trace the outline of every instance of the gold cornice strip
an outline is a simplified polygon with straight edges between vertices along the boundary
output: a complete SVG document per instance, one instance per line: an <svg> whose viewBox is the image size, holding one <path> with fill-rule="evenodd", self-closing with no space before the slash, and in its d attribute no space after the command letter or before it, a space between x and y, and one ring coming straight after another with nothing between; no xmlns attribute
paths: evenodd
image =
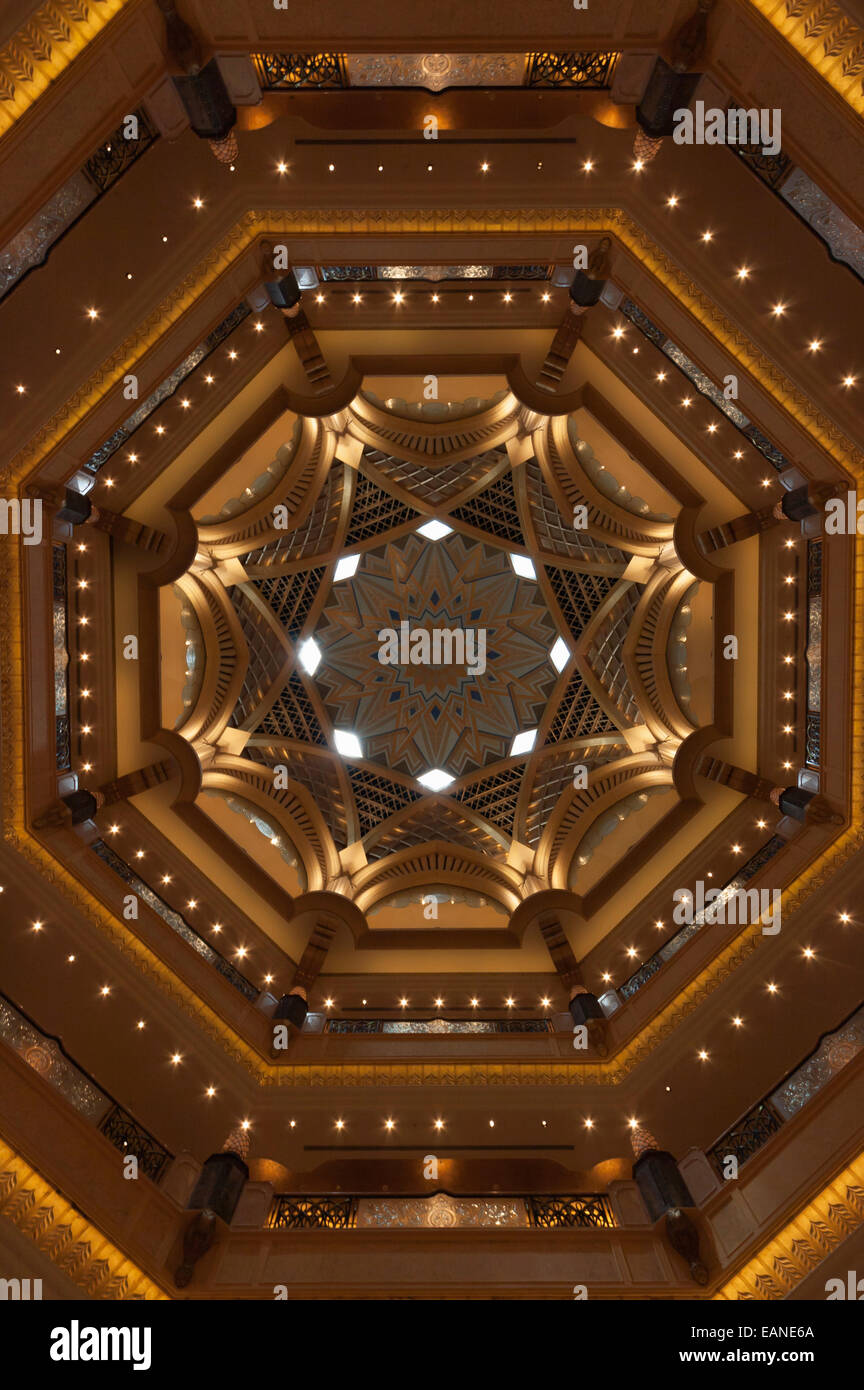
<svg viewBox="0 0 864 1390"><path fill-rule="evenodd" d="M67 1277L94 1299L110 1301L170 1301L169 1296L43 1177L0 1138L0 1215L11 1222Z"/></svg>
<svg viewBox="0 0 864 1390"><path fill-rule="evenodd" d="M131 0L51 0L39 8L0 50L0 137L10 129L99 34Z"/></svg>
<svg viewBox="0 0 864 1390"><path fill-rule="evenodd" d="M860 115L864 110L864 31L842 6L829 0L748 0L752 5L807 63Z"/></svg>
<svg viewBox="0 0 864 1390"><path fill-rule="evenodd" d="M778 1233L750 1259L746 1265L715 1293L714 1300L761 1301L782 1299L800 1283L845 1239L864 1224L864 1153L861 1153L815 1197Z"/></svg>
<svg viewBox="0 0 864 1390"><path fill-rule="evenodd" d="M0 570L7 588L0 626L7 640L0 678L4 710L2 733L5 833L18 851L86 913L207 1032L263 1084L278 1082L300 1085L505 1084L617 1085L755 950L762 938L757 925L729 944L612 1059L587 1066L576 1062L507 1064L468 1063L302 1066L276 1065L255 1051L43 848L28 831L25 820L23 747L17 733L25 727L20 539L9 536L0 550ZM129 368L257 238L270 231L287 235L380 231L404 233L608 231L688 309L761 382L767 392L864 487L864 466L849 439L748 342L620 209L527 213L513 210L477 214L461 211L248 213L141 326L11 463L4 486L16 488ZM851 826L785 890L788 913L796 909L864 844L864 641L864 538L856 537L852 637Z"/></svg>

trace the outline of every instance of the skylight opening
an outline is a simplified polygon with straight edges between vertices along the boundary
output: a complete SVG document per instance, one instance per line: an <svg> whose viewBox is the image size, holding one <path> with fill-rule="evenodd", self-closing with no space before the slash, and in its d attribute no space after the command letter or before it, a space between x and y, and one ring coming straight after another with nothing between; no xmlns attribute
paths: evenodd
<svg viewBox="0 0 864 1390"><path fill-rule="evenodd" d="M559 636L553 645L550 651L550 658L557 671L561 671L566 665L570 658L570 651L565 641Z"/></svg>
<svg viewBox="0 0 864 1390"><path fill-rule="evenodd" d="M298 657L303 669L310 674L314 673L320 663L322 654L320 648L314 639L308 638L298 647Z"/></svg>
<svg viewBox="0 0 864 1390"><path fill-rule="evenodd" d="M341 557L337 562L334 574L334 582L352 577L358 568L361 556L358 554Z"/></svg>
<svg viewBox="0 0 864 1390"><path fill-rule="evenodd" d="M530 730L521 732L514 737L510 751L510 756L517 756L529 752L534 746L537 733L537 728Z"/></svg>
<svg viewBox="0 0 864 1390"><path fill-rule="evenodd" d="M432 541L436 541L447 535L452 533L453 528L436 519L432 519L418 528L418 534L422 535Z"/></svg>
<svg viewBox="0 0 864 1390"><path fill-rule="evenodd" d="M512 553L509 555L510 561L513 569L516 574L521 577L532 580L536 580L536 571L533 563L530 558Z"/></svg>
<svg viewBox="0 0 864 1390"><path fill-rule="evenodd" d="M452 784L454 778L444 770L440 769L432 769L418 778L419 782L428 789L434 791L442 790Z"/></svg>

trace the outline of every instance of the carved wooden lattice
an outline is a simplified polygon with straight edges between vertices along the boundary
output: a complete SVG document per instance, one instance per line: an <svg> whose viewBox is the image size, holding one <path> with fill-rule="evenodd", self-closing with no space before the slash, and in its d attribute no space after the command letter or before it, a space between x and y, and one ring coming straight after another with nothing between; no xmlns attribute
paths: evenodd
<svg viewBox="0 0 864 1390"><path fill-rule="evenodd" d="M278 674L284 658L284 651L275 639L272 627L240 586L235 586L230 592L231 600L241 626L249 651L249 660L240 694L229 722L238 727L245 725L252 716L265 693L270 689Z"/></svg>
<svg viewBox="0 0 864 1390"><path fill-rule="evenodd" d="M276 701L260 725L261 732L273 736L316 744L324 745L326 740L311 702L298 675L293 672Z"/></svg>
<svg viewBox="0 0 864 1390"><path fill-rule="evenodd" d="M419 794L411 789L360 769L348 767L348 774L354 797L362 837L366 835L388 817L409 805L419 798Z"/></svg>
<svg viewBox="0 0 864 1390"><path fill-rule="evenodd" d="M296 640L302 629L315 598L325 571L322 567L307 571L271 579L258 579L252 581L255 587L270 607L291 639Z"/></svg>
<svg viewBox="0 0 864 1390"><path fill-rule="evenodd" d="M519 545L525 544L517 509L512 476L508 471L476 497L453 511L452 516L471 526Z"/></svg>
<svg viewBox="0 0 864 1390"><path fill-rule="evenodd" d="M409 522L419 514L383 491L376 483L362 474L358 474L351 512L351 521L345 540L346 548Z"/></svg>
<svg viewBox="0 0 864 1390"><path fill-rule="evenodd" d="M442 503L479 480L487 472L498 464L506 453L503 447L483 452L471 458L444 465L434 470L422 463L368 448L365 452L366 458L382 475L431 504Z"/></svg>

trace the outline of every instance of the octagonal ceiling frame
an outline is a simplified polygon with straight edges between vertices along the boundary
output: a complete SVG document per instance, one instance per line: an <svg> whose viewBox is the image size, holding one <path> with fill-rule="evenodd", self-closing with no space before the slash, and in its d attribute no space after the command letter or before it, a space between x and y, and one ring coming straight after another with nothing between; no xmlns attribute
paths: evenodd
<svg viewBox="0 0 864 1390"><path fill-rule="evenodd" d="M833 461L840 464L860 485L863 471L842 431L819 410L811 410L807 401L795 389L784 399L783 390L789 384L748 343L744 365L752 373L754 360L768 366L766 390ZM47 867L53 862L22 821L23 804L17 790L23 785L23 751L13 748L4 763L7 796L5 802L15 847L34 863ZM20 608L22 595L20 581L20 546L13 542L4 548L2 559L10 605L5 614L12 617L13 658L10 672L4 672L7 700L11 690L13 711L20 710L21 685ZM10 474L16 482L42 454L43 446L57 440L58 423L66 416L61 411L15 459ZM798 906L813 887L830 874L825 852L796 877L791 888L793 908ZM862 735L853 737L852 777L855 809L860 824L862 781ZM833 867L856 851L861 842L861 833L848 828L833 845ZM861 566L861 539L854 542L857 559L854 600L858 631L864 609ZM97 916L113 937L126 940L132 934L102 909ZM82 893L74 877L61 867L58 874L65 888L86 905L87 895ZM854 649L855 691L861 691L864 665L859 642ZM853 695L853 710L857 728L861 728L862 697ZM77 392L72 409L78 415L87 400L87 390ZM714 978L724 963L716 960L700 980ZM729 330L721 319L720 341L728 341ZM196 1001L189 999L199 1016L203 1013ZM714 321L714 337L718 337L716 316L707 316ZM226 1030L220 1025L216 1030L223 1038ZM650 1046L649 1038L643 1034L642 1042Z"/></svg>

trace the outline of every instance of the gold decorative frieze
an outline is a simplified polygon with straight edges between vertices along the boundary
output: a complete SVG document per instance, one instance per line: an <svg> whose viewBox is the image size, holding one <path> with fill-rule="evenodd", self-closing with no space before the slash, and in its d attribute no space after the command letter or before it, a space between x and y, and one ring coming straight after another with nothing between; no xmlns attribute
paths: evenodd
<svg viewBox="0 0 864 1390"><path fill-rule="evenodd" d="M860 1155L815 1197L768 1243L714 1295L715 1300L748 1301L780 1300L786 1297L837 1247L864 1224L864 1153Z"/></svg>
<svg viewBox="0 0 864 1390"><path fill-rule="evenodd" d="M0 137L16 122L130 0L50 0L38 8L24 26L8 39L0 51Z"/></svg>
<svg viewBox="0 0 864 1390"><path fill-rule="evenodd" d="M125 1254L16 1152L0 1139L0 1216L8 1220L69 1279L93 1299L111 1301L168 1301L168 1296Z"/></svg>
<svg viewBox="0 0 864 1390"><path fill-rule="evenodd" d="M749 0L753 5L822 78L860 115L864 111L864 28L850 17L846 7L828 0Z"/></svg>

